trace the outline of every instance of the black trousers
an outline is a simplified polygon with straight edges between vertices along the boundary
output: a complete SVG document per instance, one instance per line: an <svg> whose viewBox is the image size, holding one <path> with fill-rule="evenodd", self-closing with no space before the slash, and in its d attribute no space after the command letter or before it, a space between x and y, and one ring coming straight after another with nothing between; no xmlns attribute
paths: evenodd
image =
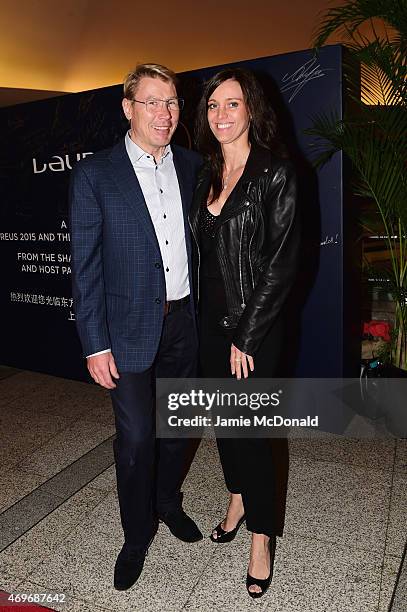
<svg viewBox="0 0 407 612"><path fill-rule="evenodd" d="M147 370L141 373L121 372L116 389L111 391L117 435L114 445L118 494L122 526L126 543L133 547L146 547L150 540L156 515L180 506L182 502L180 488L193 458L191 451L191 439L155 439L155 379L161 377L165 378L192 377L196 375L197 355L197 344L193 321L189 304L181 310L172 312L165 317L161 340L154 364Z"/></svg>
<svg viewBox="0 0 407 612"><path fill-rule="evenodd" d="M240 493L244 504L247 529L252 532L272 536L280 532L276 515L276 483L275 462L273 455L274 439L256 438L217 438L217 445L227 488L232 493ZM233 338L233 331L225 332L219 327L219 332L211 321L207 321L201 316L200 337L200 357L201 375L206 378L230 378L230 349ZM283 322L280 318L267 335L254 359L255 372L248 374L252 378L269 378L275 374L281 350L283 329Z"/></svg>

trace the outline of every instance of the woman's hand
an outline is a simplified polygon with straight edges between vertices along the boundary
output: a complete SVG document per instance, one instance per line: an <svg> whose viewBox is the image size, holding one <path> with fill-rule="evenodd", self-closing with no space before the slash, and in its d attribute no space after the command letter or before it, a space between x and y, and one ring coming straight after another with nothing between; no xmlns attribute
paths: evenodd
<svg viewBox="0 0 407 612"><path fill-rule="evenodd" d="M249 365L250 371L254 371L254 361L252 357L242 352L232 343L230 358L231 372L234 377L235 373L237 379L241 379L241 375L243 370L243 377L247 378L249 373L248 368Z"/></svg>

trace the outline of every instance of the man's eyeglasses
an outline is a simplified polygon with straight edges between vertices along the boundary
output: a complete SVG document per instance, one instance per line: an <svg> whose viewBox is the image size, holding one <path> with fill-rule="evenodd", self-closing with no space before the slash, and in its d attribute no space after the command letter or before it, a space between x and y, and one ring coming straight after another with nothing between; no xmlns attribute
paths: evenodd
<svg viewBox="0 0 407 612"><path fill-rule="evenodd" d="M144 104L148 113L153 114L163 110L164 106L170 111L176 112L182 110L184 106L184 99L176 97L178 98L170 98L165 100L153 98L145 101L141 101L136 99L131 99L131 101L139 103Z"/></svg>

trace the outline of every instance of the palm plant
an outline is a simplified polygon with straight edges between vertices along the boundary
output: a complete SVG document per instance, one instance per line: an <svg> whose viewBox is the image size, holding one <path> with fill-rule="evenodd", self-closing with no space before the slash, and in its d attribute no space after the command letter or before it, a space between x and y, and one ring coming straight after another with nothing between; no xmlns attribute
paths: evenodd
<svg viewBox="0 0 407 612"><path fill-rule="evenodd" d="M346 107L343 119L334 115L321 114L314 118L312 128L306 131L316 137L313 145L316 152L315 163L320 166L328 162L336 152L342 150L352 162L355 175L354 193L373 202L374 220L364 218L364 226L369 226L371 234L377 234L378 229L385 242L389 255L389 263L375 272L385 283L395 302L395 326L391 351L391 360L394 365L407 370L407 175L406 171L407 149L407 0L348 0L342 5L329 9L323 16L317 31L314 44L317 50L335 32L346 40L347 53L344 62L345 90L352 103ZM366 26L370 26L370 33L365 33Z"/></svg>

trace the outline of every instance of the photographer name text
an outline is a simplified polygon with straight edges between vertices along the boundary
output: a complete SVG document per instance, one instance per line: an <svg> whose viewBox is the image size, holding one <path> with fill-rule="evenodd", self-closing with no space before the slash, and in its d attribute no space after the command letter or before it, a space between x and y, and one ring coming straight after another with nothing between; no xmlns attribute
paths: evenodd
<svg viewBox="0 0 407 612"><path fill-rule="evenodd" d="M209 427L213 425L215 427L226 428L265 427L318 427L319 421L318 415L312 416L309 415L303 418L290 418L279 415L275 415L272 417L253 415L253 417L230 417L226 418L218 415L215 419L208 416L196 415L189 418L172 415L168 419L168 425L171 427Z"/></svg>

